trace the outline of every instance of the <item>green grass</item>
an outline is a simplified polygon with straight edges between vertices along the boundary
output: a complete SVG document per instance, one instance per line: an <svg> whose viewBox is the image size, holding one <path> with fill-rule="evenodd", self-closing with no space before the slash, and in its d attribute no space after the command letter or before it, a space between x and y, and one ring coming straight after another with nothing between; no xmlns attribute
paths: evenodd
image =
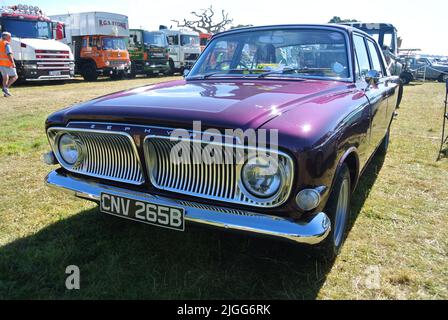
<svg viewBox="0 0 448 320"><path fill-rule="evenodd" d="M311 259L299 248L282 242L253 238L198 228L189 229L184 234L128 222L100 214L93 204L72 198L58 191L48 189L43 183L44 176L52 169L41 162L41 154L49 149L43 129L46 116L57 109L104 94L161 80L160 79L139 79L119 82L105 81L94 83L77 82L63 85L39 85L15 87L13 98L0 100L0 298L107 298L166 299L237 298L326 299L448 299L448 158L436 163L443 108L444 86L436 83L417 84L407 87L398 119L394 122L390 150L385 158L375 157L362 179L354 197L352 208L354 215L352 228L340 257L331 265L319 263ZM65 267L76 264L81 269L81 291L65 290ZM369 283L369 270L378 270L378 284L372 287Z"/></svg>

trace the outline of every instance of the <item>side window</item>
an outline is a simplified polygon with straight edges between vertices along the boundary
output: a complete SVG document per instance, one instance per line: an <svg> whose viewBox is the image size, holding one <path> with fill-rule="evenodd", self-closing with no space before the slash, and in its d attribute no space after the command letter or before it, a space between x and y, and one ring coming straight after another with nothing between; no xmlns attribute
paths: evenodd
<svg viewBox="0 0 448 320"><path fill-rule="evenodd" d="M178 35L171 35L173 36L168 36L168 40L170 45L179 45L179 42Z"/></svg>
<svg viewBox="0 0 448 320"><path fill-rule="evenodd" d="M87 47L87 40L85 37L82 41L82 47L85 48Z"/></svg>
<svg viewBox="0 0 448 320"><path fill-rule="evenodd" d="M368 52L365 44L364 37L355 35L353 41L354 39L354 45L356 53L356 59L358 63L357 78L360 78L365 76L371 69L371 68L369 60Z"/></svg>
<svg viewBox="0 0 448 320"><path fill-rule="evenodd" d="M93 47L94 45L93 41L93 37L89 37L89 47Z"/></svg>
<svg viewBox="0 0 448 320"><path fill-rule="evenodd" d="M369 48L370 54L372 60L373 70L375 70L379 72L383 75L385 74L384 71L380 58L380 57L376 48L376 46L372 41L368 40L367 43Z"/></svg>

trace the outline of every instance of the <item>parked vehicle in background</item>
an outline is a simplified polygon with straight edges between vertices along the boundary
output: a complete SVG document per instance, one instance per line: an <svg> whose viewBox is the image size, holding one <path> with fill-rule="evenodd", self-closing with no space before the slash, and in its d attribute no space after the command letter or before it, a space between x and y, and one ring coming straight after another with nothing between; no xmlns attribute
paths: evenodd
<svg viewBox="0 0 448 320"><path fill-rule="evenodd" d="M151 32L140 29L131 29L130 34L128 48L132 64L130 76L134 77L138 74L150 75L159 74L167 74L170 72L169 57L169 51L167 38L165 34L159 31Z"/></svg>
<svg viewBox="0 0 448 320"><path fill-rule="evenodd" d="M53 20L64 22L66 31L65 37L62 41L70 46L74 53L77 74L81 74L86 81L96 81L99 75L109 76L115 79L120 79L130 72L131 64L128 52L126 46L129 36L128 17L123 15L103 12L87 12L85 13L80 13L57 15L52 16Z"/></svg>
<svg viewBox="0 0 448 320"><path fill-rule="evenodd" d="M6 31L12 34L11 45L15 60L19 80L28 81L67 80L74 78L74 58L70 48L66 45L55 40L53 36L54 27L59 34L64 33L64 28L62 24L53 23L38 7L23 5L0 7L0 32Z"/></svg>
<svg viewBox="0 0 448 320"><path fill-rule="evenodd" d="M393 24L385 23L363 23L357 22L355 23L342 23L344 24L361 30L372 36L379 44L383 51L388 67L390 70L392 75L400 76L404 84L409 83L409 79L413 76L408 74L410 72L399 58L399 50L401 46L401 41L399 40L397 28Z"/></svg>
<svg viewBox="0 0 448 320"><path fill-rule="evenodd" d="M194 64L200 56L201 52L199 33L191 31L185 30L176 30L168 29L162 26L161 25L160 31L164 33L167 36L169 44L169 61L171 73L175 73L179 72L182 73L186 69L190 69Z"/></svg>
<svg viewBox="0 0 448 320"><path fill-rule="evenodd" d="M338 25L287 25L236 29L215 35L189 74L185 79L144 87L114 94L59 111L49 116L46 122L46 130L52 150L44 158L49 165L60 164L59 168L49 174L46 179L48 185L68 190L78 197L99 203L101 212L125 219L184 232L193 223L276 238L314 246L318 254L331 259L339 253L349 228L351 196L367 165L376 152L387 153L392 119L398 103L399 77L390 75L380 48L374 39L360 30Z"/></svg>
<svg viewBox="0 0 448 320"><path fill-rule="evenodd" d="M212 37L212 34L202 33L200 33L200 43L201 51L202 53L205 49L205 48Z"/></svg>
<svg viewBox="0 0 448 320"><path fill-rule="evenodd" d="M448 65L444 64L435 63L429 59L425 57L415 56L408 56L404 58L410 70L412 70L413 77L417 79L434 80L441 82L446 82L448 79Z"/></svg>

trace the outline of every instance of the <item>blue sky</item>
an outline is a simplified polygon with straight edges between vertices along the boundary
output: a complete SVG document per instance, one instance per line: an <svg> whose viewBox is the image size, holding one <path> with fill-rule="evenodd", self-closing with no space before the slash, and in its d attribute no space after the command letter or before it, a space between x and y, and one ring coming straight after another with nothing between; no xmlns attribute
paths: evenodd
<svg viewBox="0 0 448 320"><path fill-rule="evenodd" d="M448 55L448 0L333 0L313 0L309 1L289 0L258 0L254 1L244 0L168 0L164 1L110 0L24 0L20 1L0 0L0 5L10 5L20 3L36 5L40 7L48 14L58 14L70 12L91 11L106 11L125 14L129 16L131 27L143 27L147 29L157 29L160 24L171 25L170 19L181 19L189 15L191 11L207 7L212 3L216 9L224 9L230 13L236 24L252 24L256 25L294 23L326 23L332 16L339 16L345 18L352 18L366 22L389 22L395 24L404 40L403 47L410 48L420 48L427 53Z"/></svg>

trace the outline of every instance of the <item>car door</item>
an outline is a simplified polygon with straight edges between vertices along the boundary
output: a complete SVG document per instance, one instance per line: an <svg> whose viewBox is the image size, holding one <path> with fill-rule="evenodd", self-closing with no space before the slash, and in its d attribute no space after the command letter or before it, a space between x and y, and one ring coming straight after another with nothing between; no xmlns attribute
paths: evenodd
<svg viewBox="0 0 448 320"><path fill-rule="evenodd" d="M372 69L380 72L381 77L378 84L385 92L387 100L386 108L379 109L380 117L378 120L379 137L380 143L387 132L398 102L399 77L390 75L385 66L385 61L378 45L370 39L366 39L369 52Z"/></svg>
<svg viewBox="0 0 448 320"><path fill-rule="evenodd" d="M358 85L362 86L365 94L369 101L370 105L371 120L369 146L369 154L373 153L382 141L385 135L385 121L388 104L388 90L386 86L386 82L382 73L378 82L374 84L367 83L365 79L369 71L374 70L374 66L368 50L367 40L364 36L355 33L353 37L354 46L356 54L359 73L357 76L358 78ZM383 70L375 70L381 72Z"/></svg>

